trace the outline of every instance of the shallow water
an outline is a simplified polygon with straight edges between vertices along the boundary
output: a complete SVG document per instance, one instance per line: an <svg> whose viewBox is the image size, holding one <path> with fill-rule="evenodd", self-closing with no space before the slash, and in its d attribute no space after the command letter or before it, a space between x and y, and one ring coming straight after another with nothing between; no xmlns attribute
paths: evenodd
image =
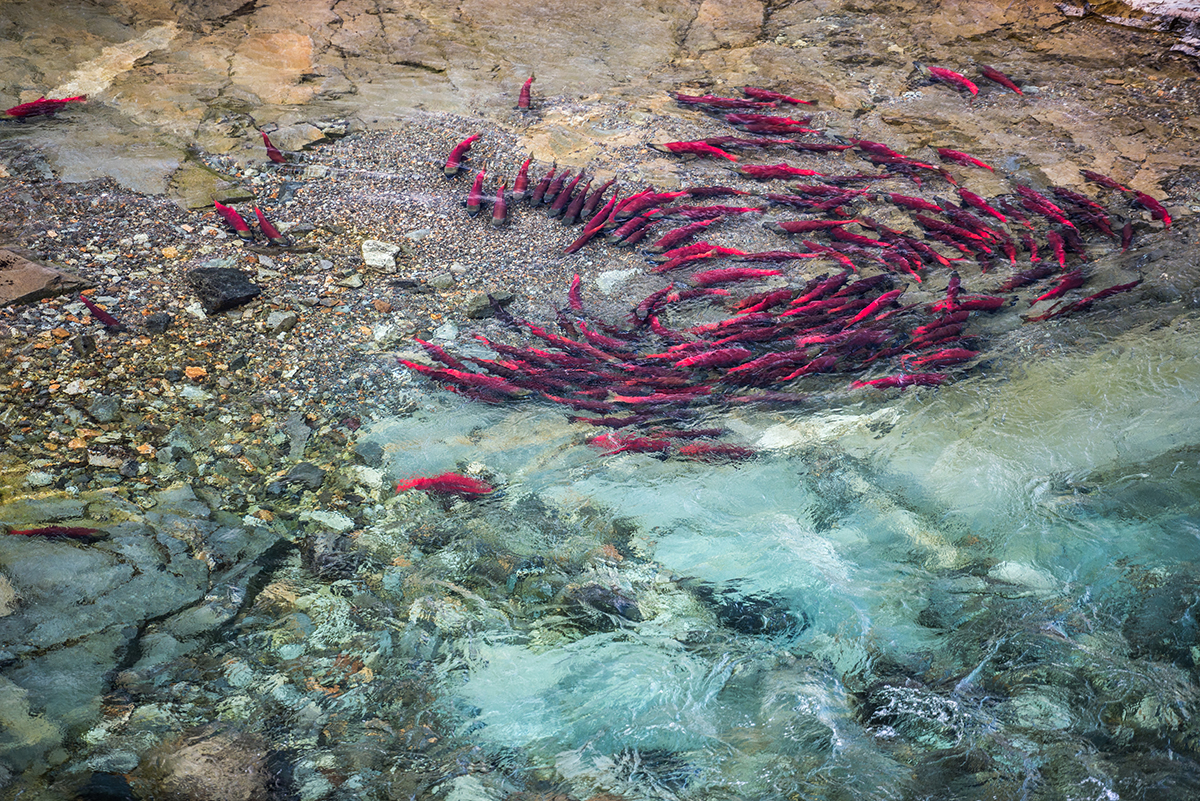
<svg viewBox="0 0 1200 801"><path fill-rule="evenodd" d="M484 406L412 378L409 414L375 420L362 434L385 454L374 485L460 470L492 481L500 491L476 502L388 492L346 536L309 535L302 553L268 563L258 584L234 576L202 600L203 621L146 631L118 675L72 687L70 666L34 662L12 674L65 707L71 755L46 747L29 772L140 774L138 787L154 786L149 764L198 722L265 735L259 750L285 754L299 798L503 798L517 792L669 799L1191 799L1200 795L1200 621L1200 417L1200 349L1181 256L1171 252L1156 285L1165 295L1155 321L1123 308L1025 329L1010 314L988 323L987 359L966 378L937 389L850 393L842 382L814 381L815 402L798 409L709 409L693 425L728 429L727 439L758 451L751 461L712 465L631 453L605 455L585 441L599 432L534 401ZM330 49L357 85L304 106L256 105L242 96L205 109L182 83L179 114L128 99L176 92L151 76L146 93L119 82L81 125L64 118L5 129L5 141L35 146L64 181L107 175L136 190L161 191L195 137L238 160L261 161L256 138L224 135L229 117L243 128L346 115L370 129L432 111L471 115L471 126L499 126L516 142L500 159L531 148L541 163L596 160L665 185L718 169L645 156L646 141L694 135L697 114L671 107L662 89L687 85L718 90L759 79L784 89L799 70L830 130L916 148L934 144L987 147L998 166L1034 183L1077 182L1079 165L1116 169L1186 205L1193 167L1163 91L1195 92L1178 70L1126 70L1128 54L1087 27L1007 32L1008 18L992 6L977 38L950 13L898 23L892 7L770 5L754 44L703 37L736 29L735 4L707 3L709 22L696 23L689 3L664 4L631 38L606 14L604 35L592 35L593 4L567 4L553 20L562 41L536 26L514 27L486 2L425 39L448 49L351 68L349 50ZM344 202L360 215L400 201L459 216L427 169L397 147L393 163L350 165L379 183ZM1002 54L1030 91L1021 101L995 91L976 104L910 77L913 60L997 60ZM134 38L124 51L86 54L108 81L125 73L121 52L155 63ZM545 105L529 116L512 113L513 90L533 70ZM1110 253L1090 262L1097 281L1145 266ZM1138 248L1184 248L1188 236L1142 229ZM232 73L219 44L211 83L225 94ZM195 629L215 632L200 652L171 648ZM1092 110L1143 102L1129 124ZM1000 192L1000 179L983 175L979 191ZM448 347L484 355L462 335ZM243 37L230 8L230 49Z"/></svg>
<svg viewBox="0 0 1200 801"><path fill-rule="evenodd" d="M589 568L576 582L599 581L636 601L640 616L612 615L599 632L565 624L511 592L504 619L465 634L438 664L439 689L463 737L495 755L518 749L521 775L555 776L582 794L601 788L638 797L968 798L974 788L1012 798L1113 798L1150 778L1130 764L1177 741L1190 743L1196 702L1190 612L1177 608L1191 590L1200 544L1195 491L1200 475L1196 416L1200 355L1188 320L1176 319L1168 336L1138 330L1047 357L1014 352L981 374L946 387L875 398L849 397L840 412L730 412L708 415L702 425L726 425L761 454L745 464L701 465L638 454L599 456L558 413L535 406L483 407L456 400L453 414L425 413L384 423L371 433L389 448L390 471L397 477L476 464L502 479L508 508L533 495L554 509L597 508L632 530L628 559ZM559 553L563 544L496 533L489 535L516 552ZM1185 759L1176 776L1184 786L1195 771ZM1180 787L1152 797L1187 798Z"/></svg>

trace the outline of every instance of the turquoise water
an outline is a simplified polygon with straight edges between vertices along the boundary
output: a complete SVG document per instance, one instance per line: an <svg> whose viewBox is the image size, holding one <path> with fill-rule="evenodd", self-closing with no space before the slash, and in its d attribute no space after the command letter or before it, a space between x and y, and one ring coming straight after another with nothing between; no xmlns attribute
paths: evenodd
<svg viewBox="0 0 1200 801"><path fill-rule="evenodd" d="M563 577L538 595L526 577L494 579L462 620L442 627L455 641L433 658L443 713L457 722L457 734L523 776L553 780L582 798L601 790L641 798L1124 798L1187 798L1197 771L1185 756L1196 736L1196 559L1200 552L1198 512L1200 345L1182 318L1163 331L1087 337L1047 353L1030 353L1021 332L999 343L997 357L974 375L951 385L896 394L846 395L839 409L715 411L696 425L727 427L730 439L760 451L750 462L710 465L631 453L603 456L584 442L596 432L540 405L483 406L438 392L414 416L386 421L374 429L394 478L463 468L494 479L502 497L454 506L461 535L419 557L418 566L451 582L470 581L455 553L469 540ZM603 599L582 617L569 599L578 587L603 587ZM541 522L514 528L505 521L535 507Z"/></svg>

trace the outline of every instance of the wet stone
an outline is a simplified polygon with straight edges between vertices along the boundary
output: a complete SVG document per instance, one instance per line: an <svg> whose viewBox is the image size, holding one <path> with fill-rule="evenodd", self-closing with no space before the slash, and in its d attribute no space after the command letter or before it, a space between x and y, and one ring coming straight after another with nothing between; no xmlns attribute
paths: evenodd
<svg viewBox="0 0 1200 801"><path fill-rule="evenodd" d="M355 444L354 449L355 453L369 466L378 467L383 463L384 453L384 448L378 443L373 441L365 440Z"/></svg>
<svg viewBox="0 0 1200 801"><path fill-rule="evenodd" d="M78 801L134 801L137 797L125 776L117 773L101 772L94 772L80 789L75 797ZM127 770L132 770L136 765L136 755L134 764L129 766Z"/></svg>
<svg viewBox="0 0 1200 801"><path fill-rule="evenodd" d="M31 303L47 298L78 291L91 285L82 278L53 266L39 262L8 249L0 249L0 307Z"/></svg>
<svg viewBox="0 0 1200 801"><path fill-rule="evenodd" d="M108 423L112 422L117 418L120 407L120 399L114 396L102 395L95 398L89 405L87 409L88 414L99 423Z"/></svg>
<svg viewBox="0 0 1200 801"><path fill-rule="evenodd" d="M515 299L514 294L506 290L499 290L491 293L489 299L489 293L474 293L469 297L465 306L467 317L471 319L481 319L493 316L495 312L493 302L504 308L511 304Z"/></svg>
<svg viewBox="0 0 1200 801"><path fill-rule="evenodd" d="M253 801L275 797L278 779L271 766L268 744L256 735L240 732L218 731L213 727L160 743L138 771L138 786L146 789L142 796L190 801Z"/></svg>
<svg viewBox="0 0 1200 801"><path fill-rule="evenodd" d="M326 472L311 463L301 462L293 467L286 476L286 480L290 483L298 483L311 490L319 489L325 480Z"/></svg>
<svg viewBox="0 0 1200 801"><path fill-rule="evenodd" d="M428 279L428 285L439 290L446 290L452 288L455 284L455 277L450 273L441 273L433 276Z"/></svg>
<svg viewBox="0 0 1200 801"><path fill-rule="evenodd" d="M143 324L146 332L152 335L159 335L163 333L173 324L174 320L171 314L164 312L158 312L145 318Z"/></svg>
<svg viewBox="0 0 1200 801"><path fill-rule="evenodd" d="M632 622L641 622L643 617L635 599L619 588L596 583L589 583L582 585L572 585L567 588L565 594L565 608L575 616L590 622L592 628L597 631L610 631L616 627L615 617Z"/></svg>
<svg viewBox="0 0 1200 801"><path fill-rule="evenodd" d="M363 241L361 247L363 261L369 267L389 271L395 268L395 256L401 249L399 245L383 241L367 239Z"/></svg>
<svg viewBox="0 0 1200 801"><path fill-rule="evenodd" d="M274 311L269 314L266 323L266 329L268 333L275 335L289 331L297 324L299 318L295 312L290 312Z"/></svg>
<svg viewBox="0 0 1200 801"><path fill-rule="evenodd" d="M243 305L258 296L262 289L250 281L249 274L239 269L212 267L192 270L188 274L188 282L195 290L206 313L210 315Z"/></svg>
<svg viewBox="0 0 1200 801"><path fill-rule="evenodd" d="M81 334L72 338L70 342L72 350L76 355L82 357L90 355L96 352L97 348L95 338L89 334Z"/></svg>
<svg viewBox="0 0 1200 801"><path fill-rule="evenodd" d="M302 556L306 567L325 580L334 580L350 578L356 571L363 560L363 555L351 548L346 537L339 533L322 531L305 538L302 548Z"/></svg>

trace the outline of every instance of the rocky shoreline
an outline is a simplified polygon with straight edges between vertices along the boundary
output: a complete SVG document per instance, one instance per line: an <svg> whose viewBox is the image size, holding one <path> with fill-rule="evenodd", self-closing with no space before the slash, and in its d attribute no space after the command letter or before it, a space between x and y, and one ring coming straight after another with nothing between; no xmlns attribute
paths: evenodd
<svg viewBox="0 0 1200 801"><path fill-rule="evenodd" d="M1144 47L1155 35L1132 27L1113 34L1091 10L1073 16L1040 2L1023 9L957 7L925 24L910 6L764 3L665 3L630 39L619 13L596 21L592 3L554 9L564 40L544 43L532 113L511 110L536 30L512 39L487 3L404 16L349 1L307 35L284 30L273 9L235 2L196 3L186 19L148 28L129 10L124 42L87 38L99 89L155 135L153 157L81 167L70 155L92 135L79 109L9 133L0 146L0 259L55 268L41 299L0 309L0 644L0 797L190 798L555 798L569 775L582 787L680 788L689 775L679 754L646 750L646 764L525 769L517 749L485 753L470 739L478 712L434 696L435 671L469 657L473 635L499 632L545 648L640 625L696 659L757 645L757 635L793 637L811 621L776 595L675 581L649 559L648 533L609 511L521 484L480 504L394 492L394 469L372 424L398 414L439 420L446 410L424 380L396 367L396 358L425 359L413 337L462 345L475 328L494 334L489 293L529 320L552 322L578 272L592 310L614 320L661 283L635 251L601 246L563 257L578 232L521 206L499 230L462 211L469 175L447 181L440 166L454 143L481 132L471 163L508 178L531 152L539 175L556 162L634 188L736 180L719 163L679 161L647 150L646 143L729 133L710 117L671 105L665 87L722 92L752 80L813 96L818 127L889 142L907 152L949 144L1078 189L1080 166L1108 172L1169 202L1174 240L1144 211L1133 213L1146 253L1100 256L1097 272L1148 274L1144 297L1183 313L1200 305L1200 267L1175 244L1195 241L1199 155L1194 138L1200 84L1186 61L1168 59L1134 69L1111 46ZM964 572L929 597L929 627L952 629L965 605L983 629L1054 585L1053 577L1023 565L970 562L935 522L916 520L918 561ZM1005 58L1018 65L1027 95L988 94L973 102L916 78L915 58ZM556 414L501 417L496 435L449 427L447 453L501 452L533 428L548 442L574 443L581 436ZM1183 726L1155 713L1155 683L1097 691L1062 683L1133 710L1121 724L1150 742ZM1025 353L1096 345L1125 325L1157 324L1146 303L1129 314L1018 343ZM250 214L256 203L289 239L284 247L240 240L212 209L216 199ZM197 270L243 275L243 302L211 314L197 286ZM76 63L37 68L11 51L22 101L37 82L70 86L86 76ZM925 722L892 703L906 679L860 688L872 720ZM867 483L839 462L822 488L836 499L859 499ZM96 543L6 533L58 526L100 531ZM825 668L776 652L764 673L820 675ZM999 760L974 768L1017 793L1025 777ZM762 247L758 222L726 230L722 245ZM1024 699L1037 715L1067 715L1050 691ZM129 189L128 170L155 162L149 194ZM285 165L265 160L259 128L289 155ZM234 56L200 64L186 55L196 43ZM497 466L462 457L458 468L490 479ZM577 57L593 39L606 45L603 64ZM965 665L991 657L963 634ZM143 141L122 122L107 147ZM479 67L477 42L490 42L497 65ZM81 293L120 323L108 326L79 299ZM875 494L870 502L908 521L907 512ZM921 742L961 736L961 720ZM52 29L24 45L51 50ZM1186 684L1182 669L1164 665L1160 675ZM61 174L123 176L61 182ZM114 117L98 102L97 132ZM1048 735L1068 755L1078 742ZM311 2L313 18L333 9Z"/></svg>

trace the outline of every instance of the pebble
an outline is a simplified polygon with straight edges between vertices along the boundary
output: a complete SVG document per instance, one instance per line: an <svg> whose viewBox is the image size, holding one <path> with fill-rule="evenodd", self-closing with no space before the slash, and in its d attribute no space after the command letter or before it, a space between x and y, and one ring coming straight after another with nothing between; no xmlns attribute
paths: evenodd
<svg viewBox="0 0 1200 801"><path fill-rule="evenodd" d="M173 324L174 320L171 314L164 312L157 312L146 317L143 322L144 327L147 333L154 335L162 335Z"/></svg>
<svg viewBox="0 0 1200 801"><path fill-rule="evenodd" d="M108 395L99 395L90 403L87 409L89 415L98 422L104 424L113 422L117 417L118 412L120 408L120 399L114 396Z"/></svg>
<svg viewBox="0 0 1200 801"><path fill-rule="evenodd" d="M455 284L455 279L453 275L449 273L439 273L429 278L427 283L432 287L439 290L445 290L453 288Z"/></svg>
<svg viewBox="0 0 1200 801"><path fill-rule="evenodd" d="M318 490L325 481L326 471L308 462L300 462L289 471L286 477L287 482L301 484L311 490Z"/></svg>
<svg viewBox="0 0 1200 801"><path fill-rule="evenodd" d="M26 484L33 488L39 488L51 485L54 481L54 475L40 470L36 470L28 473L25 478Z"/></svg>
<svg viewBox="0 0 1200 801"><path fill-rule="evenodd" d="M273 311L268 316L266 322L266 329L268 333L275 335L289 331L298 323L299 317L295 312Z"/></svg>
<svg viewBox="0 0 1200 801"><path fill-rule="evenodd" d="M395 256L400 250L399 245L379 240L367 239L362 242L361 247L363 262L369 267L390 271L395 268ZM330 262L329 267L334 266Z"/></svg>

